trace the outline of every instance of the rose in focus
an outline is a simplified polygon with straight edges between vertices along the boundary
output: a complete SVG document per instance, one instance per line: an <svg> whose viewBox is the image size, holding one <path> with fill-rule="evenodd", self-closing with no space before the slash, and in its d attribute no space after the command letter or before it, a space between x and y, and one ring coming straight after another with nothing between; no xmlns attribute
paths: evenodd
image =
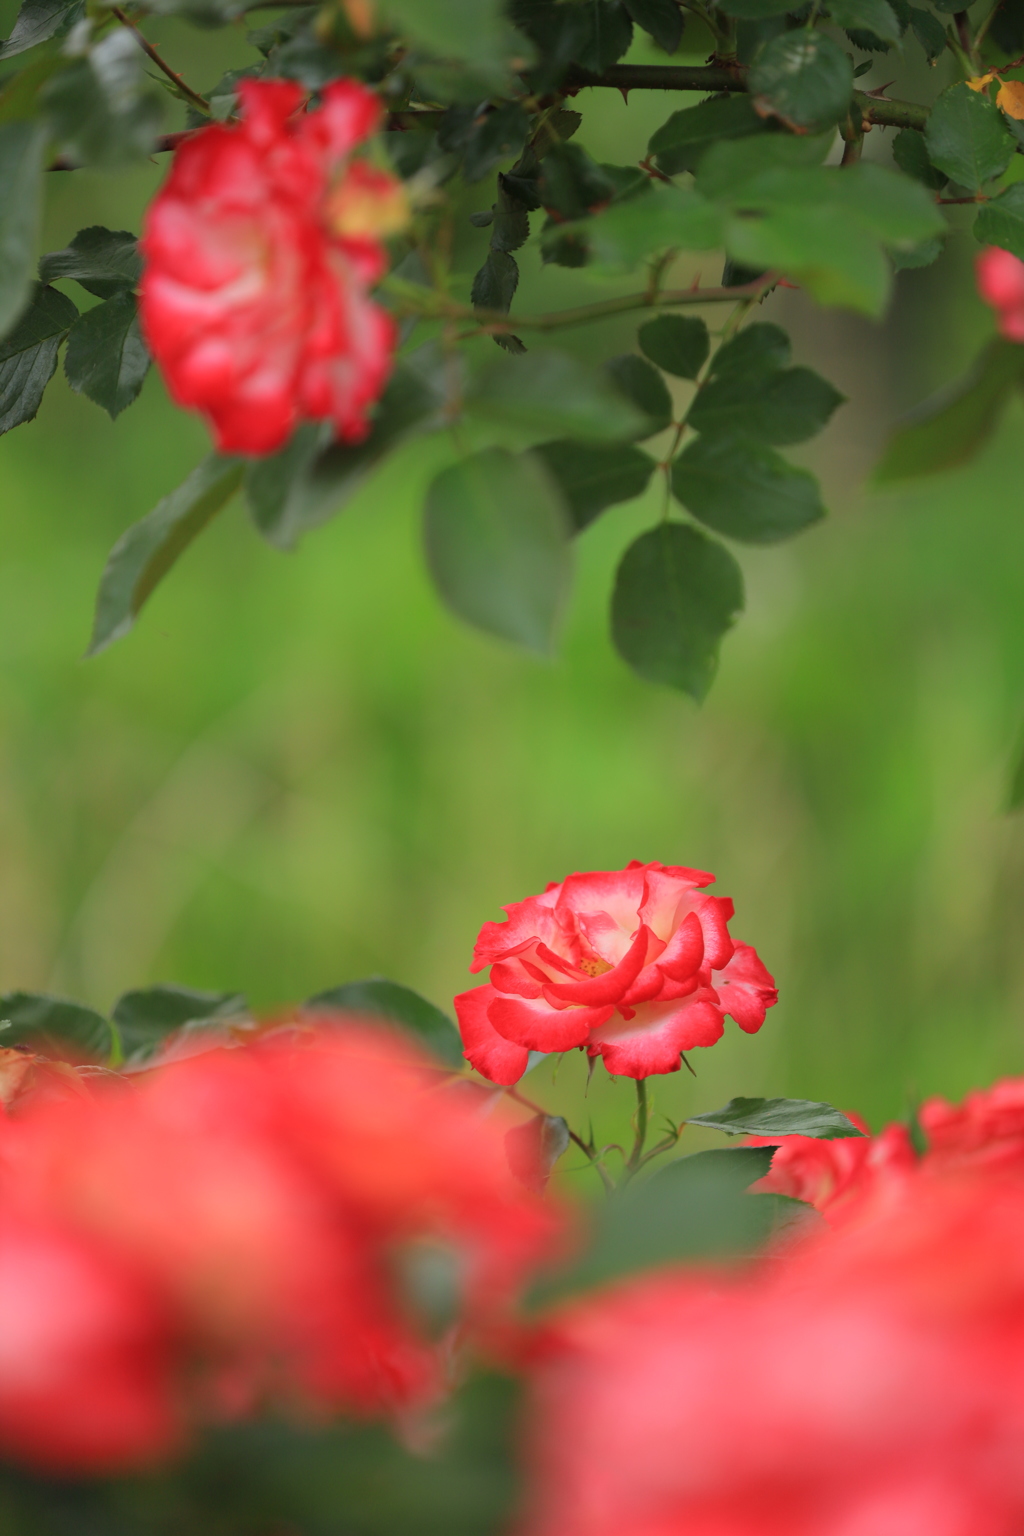
<svg viewBox="0 0 1024 1536"><path fill-rule="evenodd" d="M917 1536L1017 1536L1024 1525L1024 1398L1024 1182L1002 1170L983 1169L890 1185L862 1208L856 1221L738 1274L665 1269L568 1306L552 1318L536 1346L533 1391L527 1414L534 1487L523 1536Z"/></svg>
<svg viewBox="0 0 1024 1536"><path fill-rule="evenodd" d="M485 923L476 942L472 972L491 966L490 982L457 996L455 1005L467 1058L478 1071L496 1083L513 1084L524 1074L530 1051L553 1053L580 1046L592 1057L600 1055L610 1073L639 1078L678 1070L684 1051L712 1045L722 1036L725 1016L731 1016L745 1032L757 1032L778 996L774 982L753 948L733 940L727 927L733 915L732 901L705 893L715 876L694 869L634 861L621 871L574 874L539 895L506 907L508 921Z"/></svg>
<svg viewBox="0 0 1024 1536"><path fill-rule="evenodd" d="M318 110L300 111L304 93L291 81L241 81L242 122L207 126L179 145L170 175L147 212L141 246L147 260L141 286L141 318L146 339L176 403L204 412L221 452L260 455L282 448L301 419L330 421L341 440L358 441L367 431L367 414L388 380L395 342L394 320L368 296L387 266L381 238L401 227L406 215L402 184L350 155L378 127L381 111L377 96L355 80L338 80L325 88Z"/></svg>
<svg viewBox="0 0 1024 1536"><path fill-rule="evenodd" d="M978 290L982 299L996 310L1000 333L1009 340L1018 343L1024 343L1024 263L1011 253L999 247L987 247L976 257L976 271Z"/></svg>
<svg viewBox="0 0 1024 1536"><path fill-rule="evenodd" d="M468 1084L452 1085L418 1049L379 1025L339 1020L333 1027L277 1029L250 1046L216 1050L127 1078L107 1078L89 1092L31 1103L0 1124L0 1452L45 1467L75 1471L119 1469L167 1455L181 1445L191 1422L245 1416L265 1404L391 1416L407 1414L438 1400L456 1341L498 1336L521 1287L560 1240L559 1210L514 1179L506 1154L507 1119ZM435 1316L439 1275L448 1298L445 1319Z"/></svg>

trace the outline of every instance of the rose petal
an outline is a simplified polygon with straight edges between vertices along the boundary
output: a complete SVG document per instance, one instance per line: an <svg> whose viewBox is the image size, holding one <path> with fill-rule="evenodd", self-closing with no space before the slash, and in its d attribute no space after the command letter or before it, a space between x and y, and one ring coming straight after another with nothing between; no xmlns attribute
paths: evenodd
<svg viewBox="0 0 1024 1536"><path fill-rule="evenodd" d="M492 986L485 984L455 996L454 1005L466 1057L474 1068L489 1080L504 1086L511 1086L521 1078L526 1069L529 1053L527 1049L508 1040L498 1032L488 1018L488 1007L496 994Z"/></svg>

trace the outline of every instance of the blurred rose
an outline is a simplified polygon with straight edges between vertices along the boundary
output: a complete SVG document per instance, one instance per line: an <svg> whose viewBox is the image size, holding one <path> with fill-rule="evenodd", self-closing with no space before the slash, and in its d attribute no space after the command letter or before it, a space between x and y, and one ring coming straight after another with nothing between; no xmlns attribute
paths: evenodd
<svg viewBox="0 0 1024 1536"><path fill-rule="evenodd" d="M320 108L302 113L303 92L292 81L241 81L242 122L204 127L178 147L170 175L148 210L142 243L146 264L141 286L141 317L146 338L176 403L203 411L213 427L220 452L264 455L282 447L302 418L330 421L341 439L357 442L367 432L367 412L379 396L389 375L396 336L393 318L367 296L387 266L381 238L401 227L405 217L404 191L394 178L348 157L379 126L379 98L356 80L339 80L324 88Z"/></svg>
<svg viewBox="0 0 1024 1536"><path fill-rule="evenodd" d="M877 1192L850 1224L739 1275L662 1270L564 1308L538 1342L528 1424L533 1481L526 1536L1009 1536L1024 1529L1024 1398L1024 1186L987 1174L899 1181Z"/></svg>
<svg viewBox="0 0 1024 1536"><path fill-rule="evenodd" d="M609 1072L638 1078L679 1070L682 1052L714 1044L722 1036L724 1016L730 1016L747 1032L757 1032L778 995L772 978L750 946L734 942L728 931L733 902L703 893L714 877L698 870L634 862L621 871L571 875L539 896L505 907L507 922L484 924L476 943L472 972L492 965L490 983L459 995L455 1004L467 1057L478 1071L495 1082L512 1085L524 1073L530 1051L557 1052L583 1046L591 1057L601 1055Z"/></svg>
<svg viewBox="0 0 1024 1536"><path fill-rule="evenodd" d="M558 1246L563 1220L554 1204L522 1188L509 1169L504 1140L510 1121L477 1093L458 1091L416 1047L384 1026L346 1019L320 1028L281 1028L251 1046L213 1051L124 1080L99 1080L87 1097L37 1106L6 1122L0 1144L0 1202L9 1221L45 1222L101 1268L135 1275L179 1339L178 1378L165 1414L245 1414L271 1395L330 1410L393 1414L432 1402L444 1387L446 1355L457 1338L481 1337L500 1326L532 1271ZM70 1375L62 1415L88 1417L88 1404ZM436 1290L440 1265L447 1285L444 1337L439 1339ZM136 1460L134 1441L126 1435L122 1460Z"/></svg>
<svg viewBox="0 0 1024 1536"><path fill-rule="evenodd" d="M996 309L1000 332L1012 342L1024 342L1024 264L1008 251L998 247L987 247L976 257L976 270L978 290L983 300Z"/></svg>

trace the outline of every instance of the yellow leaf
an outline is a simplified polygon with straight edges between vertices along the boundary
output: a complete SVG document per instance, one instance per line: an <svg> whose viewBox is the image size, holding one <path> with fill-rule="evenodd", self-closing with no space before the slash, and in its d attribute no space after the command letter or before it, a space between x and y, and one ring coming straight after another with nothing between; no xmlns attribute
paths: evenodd
<svg viewBox="0 0 1024 1536"><path fill-rule="evenodd" d="M1024 120L1024 82L1014 80L1003 83L998 91L996 99L997 106L1010 117L1019 120Z"/></svg>
<svg viewBox="0 0 1024 1536"><path fill-rule="evenodd" d="M980 76L968 78L966 84L973 90L977 92L984 91L995 77L991 72Z"/></svg>

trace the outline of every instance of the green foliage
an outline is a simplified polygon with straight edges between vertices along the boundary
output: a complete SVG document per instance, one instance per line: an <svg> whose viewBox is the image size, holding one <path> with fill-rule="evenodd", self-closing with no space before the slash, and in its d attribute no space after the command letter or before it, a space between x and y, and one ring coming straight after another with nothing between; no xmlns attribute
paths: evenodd
<svg viewBox="0 0 1024 1536"><path fill-rule="evenodd" d="M638 329L637 340L643 354L664 371L682 378L695 379L707 359L710 349L710 341L706 324L702 319L666 314L644 324Z"/></svg>
<svg viewBox="0 0 1024 1536"><path fill-rule="evenodd" d="M924 51L926 59L929 63L940 56L946 48L947 37L945 28L932 13L920 7L911 6L911 25L913 32Z"/></svg>
<svg viewBox="0 0 1024 1536"><path fill-rule="evenodd" d="M648 33L659 48L670 56L678 49L683 33L683 15L677 0L625 0L625 7L634 23Z"/></svg>
<svg viewBox="0 0 1024 1536"><path fill-rule="evenodd" d="M1018 182L1011 185L997 196L981 206L974 225L974 233L977 240L983 244L998 246L1009 251L1019 258L1024 258L1024 185Z"/></svg>
<svg viewBox="0 0 1024 1536"><path fill-rule="evenodd" d="M693 402L687 417L688 424L699 432L740 434L776 446L800 443L822 430L844 397L817 373L805 367L784 367L789 355L788 339L777 327L763 324L752 326L721 348L714 358L709 378Z"/></svg>
<svg viewBox="0 0 1024 1536"><path fill-rule="evenodd" d="M838 122L848 111L853 85L852 65L847 54L825 34L798 29L775 39L766 46L750 71L749 88L762 110L770 112L796 131L815 132Z"/></svg>
<svg viewBox="0 0 1024 1536"><path fill-rule="evenodd" d="M426 427L437 411L437 396L430 382L408 363L397 367L375 411L369 435L358 445L334 443L329 429L312 423L299 428L288 445L277 453L246 465L244 484L249 513L256 528L270 544L281 549L293 549L303 535L324 522L343 506L386 455L415 432Z"/></svg>
<svg viewBox="0 0 1024 1536"><path fill-rule="evenodd" d="M65 359L65 372L72 389L85 395L106 410L113 419L137 398L150 365L150 357L141 336L136 298L129 290L121 289L110 298L79 316L69 331Z"/></svg>
<svg viewBox="0 0 1024 1536"><path fill-rule="evenodd" d="M673 412L672 399L660 373L649 361L631 352L608 360L606 369L616 388L646 419L635 436L645 438L662 431L671 423Z"/></svg>
<svg viewBox="0 0 1024 1536"><path fill-rule="evenodd" d="M1002 115L985 91L974 91L964 82L951 86L941 94L930 113L925 131L927 152L932 164L954 181L973 192L980 191L984 184L1005 172L1015 148L1015 140Z"/></svg>
<svg viewBox="0 0 1024 1536"><path fill-rule="evenodd" d="M61 1058L69 1055L76 1060L107 1060L114 1042L108 1021L92 1010L74 1002L46 995L19 991L0 995L0 1042L5 1048L18 1047Z"/></svg>
<svg viewBox="0 0 1024 1536"><path fill-rule="evenodd" d="M736 1135L776 1136L797 1135L825 1139L858 1137L863 1135L846 1116L828 1104L795 1099L733 1098L720 1110L689 1117L687 1123Z"/></svg>
<svg viewBox="0 0 1024 1536"><path fill-rule="evenodd" d="M545 437L554 433L584 440L630 439L643 433L648 421L619 391L565 353L549 350L532 352L525 356L497 359L480 370L464 402L469 416L512 425Z"/></svg>
<svg viewBox="0 0 1024 1536"><path fill-rule="evenodd" d="M829 0L828 9L833 20L849 32L865 30L884 43L896 45L901 41L902 29L893 8L884 0Z"/></svg>
<svg viewBox="0 0 1024 1536"><path fill-rule="evenodd" d="M56 368L59 346L78 316L78 310L70 300L56 289L37 284L30 304L6 339L0 343L0 434L33 418L40 404L46 387Z"/></svg>
<svg viewBox="0 0 1024 1536"><path fill-rule="evenodd" d="M145 517L126 531L111 550L98 590L93 631L88 654L95 655L131 629L143 604L175 561L212 518L224 507L241 483L243 470L241 462L211 454L176 490L166 497Z"/></svg>
<svg viewBox="0 0 1024 1536"><path fill-rule="evenodd" d="M550 652L566 599L570 573L569 520L557 488L538 459L490 447L442 471L431 484L426 498L424 534L428 564L440 594L455 613L475 626L545 655Z"/></svg>
<svg viewBox="0 0 1024 1536"><path fill-rule="evenodd" d="M702 436L688 446L673 465L672 486L675 496L696 518L715 531L744 542L771 543L791 537L825 516L817 481L808 471L791 466L775 451L747 436Z"/></svg>
<svg viewBox="0 0 1024 1536"><path fill-rule="evenodd" d="M1024 379L1024 348L997 337L988 344L967 377L919 408L892 434L875 472L875 481L880 484L952 468L971 459L991 436L1013 388Z"/></svg>
<svg viewBox="0 0 1024 1536"><path fill-rule="evenodd" d="M608 1200L597 1216L590 1243L576 1265L545 1295L582 1291L664 1263L739 1256L753 1252L770 1237L783 1209L777 1196L747 1194L750 1185L768 1172L774 1147L709 1150L668 1163L646 1181L629 1184Z"/></svg>
<svg viewBox="0 0 1024 1536"><path fill-rule="evenodd" d="M0 338L6 336L23 311L32 291L35 244L40 213L41 182L47 138L45 126L39 121L18 120L0 123Z"/></svg>
<svg viewBox="0 0 1024 1536"><path fill-rule="evenodd" d="M79 230L67 248L43 256L39 265L40 281L51 283L63 279L75 279L89 292L103 299L110 298L127 288L134 288L141 276L142 264L136 237L127 231L112 231L99 225Z"/></svg>
<svg viewBox="0 0 1024 1536"><path fill-rule="evenodd" d="M244 995L237 993L204 991L169 984L128 991L120 997L111 1013L121 1052L130 1063L139 1064L149 1059L168 1035L190 1025L210 1025L216 1022L244 1018L247 1011Z"/></svg>
<svg viewBox="0 0 1024 1536"><path fill-rule="evenodd" d="M702 155L712 144L725 139L744 138L767 130L764 121L756 112L748 94L712 98L695 106L675 112L651 137L648 144L648 154L662 173L670 176L689 171L695 171Z"/></svg>
<svg viewBox="0 0 1024 1536"><path fill-rule="evenodd" d="M339 1011L379 1017L400 1025L416 1034L435 1055L452 1066L461 1067L464 1063L461 1039L455 1022L443 1011L409 988L381 977L373 977L325 990L308 999L304 1005L304 1012L329 1014Z"/></svg>
<svg viewBox="0 0 1024 1536"><path fill-rule="evenodd" d="M8 59L66 32L84 13L84 0L23 0L9 38L0 45L0 59Z"/></svg>
<svg viewBox="0 0 1024 1536"><path fill-rule="evenodd" d="M84 57L72 59L46 82L40 94L53 137L66 155L83 164L119 168L150 154L163 117L161 97L145 85L144 57L136 40L128 29L116 29L97 41Z"/></svg>
<svg viewBox="0 0 1024 1536"><path fill-rule="evenodd" d="M647 453L631 444L604 445L561 439L538 445L532 452L542 459L549 473L558 485L577 532L586 527L608 506L632 500L643 493L655 468L655 462Z"/></svg>
<svg viewBox="0 0 1024 1536"><path fill-rule="evenodd" d="M612 634L619 653L640 676L690 694L698 703L705 697L717 669L719 644L745 603L741 571L729 551L691 526L665 522L641 535L627 550L618 569L612 600Z"/></svg>
<svg viewBox="0 0 1024 1536"><path fill-rule="evenodd" d="M948 181L947 175L935 167L930 160L923 133L917 129L902 129L894 136L892 144L893 157L900 170L934 190L940 190Z"/></svg>

